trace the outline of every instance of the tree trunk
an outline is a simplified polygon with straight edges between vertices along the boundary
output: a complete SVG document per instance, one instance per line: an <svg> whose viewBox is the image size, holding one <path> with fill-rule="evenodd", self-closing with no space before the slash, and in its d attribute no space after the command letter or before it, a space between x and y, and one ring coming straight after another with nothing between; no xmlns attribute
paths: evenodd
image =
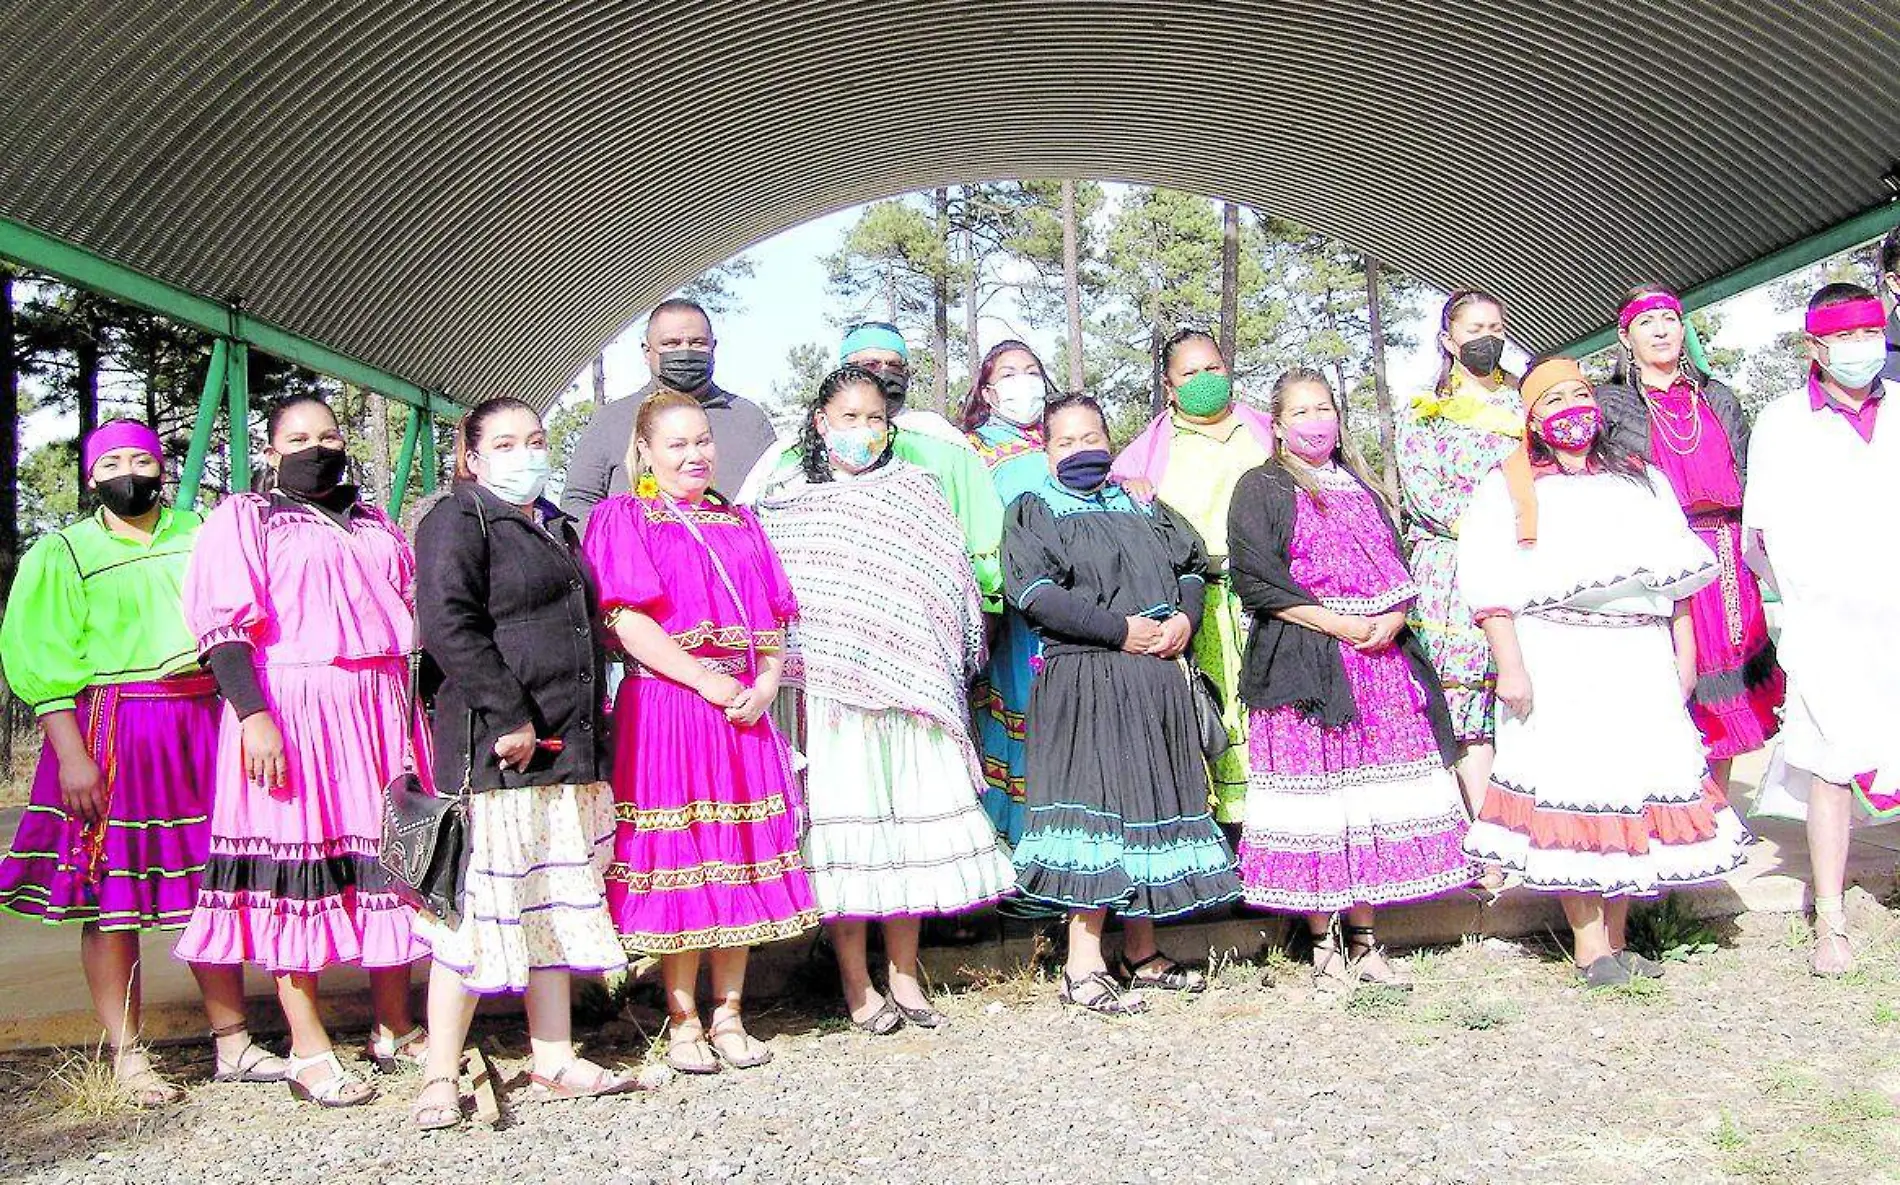
<svg viewBox="0 0 1900 1185"><path fill-rule="evenodd" d="M603 408L607 402L607 390L605 357L603 352L596 355L591 364L591 382L595 409Z"/></svg>
<svg viewBox="0 0 1900 1185"><path fill-rule="evenodd" d="M1082 392L1085 388L1084 345L1079 276L1079 233L1076 214L1076 190L1074 181L1062 181L1061 186L1061 206L1064 288L1067 323L1068 378L1067 387L1071 392Z"/></svg>
<svg viewBox="0 0 1900 1185"><path fill-rule="evenodd" d="M4 603L14 575L19 542L18 503L19 429L19 356L17 351L13 288L14 272L10 265L0 263L0 603Z"/></svg>
<svg viewBox="0 0 1900 1185"><path fill-rule="evenodd" d="M949 193L947 188L937 188L932 195L938 241L943 244L942 266L937 268L932 277L932 293L933 313L931 347L932 374L931 409L948 414L948 378L949 288L948 266L950 245ZM976 361L973 357L969 362L973 370Z"/></svg>
<svg viewBox="0 0 1900 1185"><path fill-rule="evenodd" d="M371 392L366 395L366 415L369 435L371 442L369 456L375 488L373 495L378 504L386 503L394 488L393 461L390 439L390 430L387 398L379 393Z"/></svg>
<svg viewBox="0 0 1900 1185"><path fill-rule="evenodd" d="M1223 217L1220 308L1219 347L1230 367L1236 365L1237 353L1239 236L1239 208L1234 202L1223 202Z"/></svg>
<svg viewBox="0 0 1900 1185"><path fill-rule="evenodd" d="M1378 260L1368 254L1365 258L1366 293L1371 362L1378 415L1382 467L1381 477L1388 496L1396 505L1399 495L1395 414L1390 389L1387 383Z"/></svg>
<svg viewBox="0 0 1900 1185"><path fill-rule="evenodd" d="M894 264L886 270L885 279L886 320L893 324L897 324L899 305L898 276Z"/></svg>
<svg viewBox="0 0 1900 1185"><path fill-rule="evenodd" d="M78 407L78 440L83 449L83 441L98 425L98 403L101 362L100 320L92 297L81 294L75 298L74 315L77 322L74 335L75 379ZM82 459L76 459L82 506L91 504L84 492L89 477Z"/></svg>
<svg viewBox="0 0 1900 1185"><path fill-rule="evenodd" d="M1150 318L1151 335L1150 344L1151 372L1151 414L1158 417L1167 407L1161 352L1167 338L1158 307Z"/></svg>
<svg viewBox="0 0 1900 1185"><path fill-rule="evenodd" d="M980 276L974 228L975 193L972 187L966 185L963 189L963 252L966 271L964 289L966 356L973 371L981 357L978 326Z"/></svg>

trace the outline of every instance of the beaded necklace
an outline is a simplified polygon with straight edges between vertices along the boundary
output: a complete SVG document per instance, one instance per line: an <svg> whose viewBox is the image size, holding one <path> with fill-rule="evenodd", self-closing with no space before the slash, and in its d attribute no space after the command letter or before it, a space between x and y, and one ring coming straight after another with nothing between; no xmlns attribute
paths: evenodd
<svg viewBox="0 0 1900 1185"><path fill-rule="evenodd" d="M1639 372L1636 384L1662 443L1679 457L1693 455L1700 447L1703 429L1703 419L1701 415L1701 392L1695 384L1689 382L1690 398L1686 416L1664 407L1643 381ZM1656 394L1668 394L1666 389Z"/></svg>

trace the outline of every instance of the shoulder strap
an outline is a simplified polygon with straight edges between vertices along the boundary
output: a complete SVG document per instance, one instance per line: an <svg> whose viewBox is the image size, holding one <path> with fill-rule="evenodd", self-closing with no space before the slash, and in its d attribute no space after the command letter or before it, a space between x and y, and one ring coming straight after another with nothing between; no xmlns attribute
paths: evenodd
<svg viewBox="0 0 1900 1185"><path fill-rule="evenodd" d="M744 604L734 583L716 550L712 548L689 515L681 511L673 500L662 493L659 500L676 521L683 526L706 553L717 576L733 604L734 609L746 634L748 670L756 675L757 658L753 632Z"/></svg>

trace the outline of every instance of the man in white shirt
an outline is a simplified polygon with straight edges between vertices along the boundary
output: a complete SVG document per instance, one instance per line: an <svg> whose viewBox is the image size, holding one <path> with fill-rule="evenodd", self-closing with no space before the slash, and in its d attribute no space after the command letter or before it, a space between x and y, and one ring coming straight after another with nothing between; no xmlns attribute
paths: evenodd
<svg viewBox="0 0 1900 1185"><path fill-rule="evenodd" d="M1883 407L1900 384L1879 376L1886 362L1885 311L1874 293L1855 284L1829 284L1814 295L1806 315L1806 342L1811 364L1806 386L1764 408L1753 428L1743 520L1749 563L1782 600L1779 657L1790 679L1781 740L1757 808L1768 813L1806 814L1817 933L1810 966L1817 975L1844 975L1854 964L1843 902L1849 830L1855 814L1900 819L1900 421Z"/></svg>

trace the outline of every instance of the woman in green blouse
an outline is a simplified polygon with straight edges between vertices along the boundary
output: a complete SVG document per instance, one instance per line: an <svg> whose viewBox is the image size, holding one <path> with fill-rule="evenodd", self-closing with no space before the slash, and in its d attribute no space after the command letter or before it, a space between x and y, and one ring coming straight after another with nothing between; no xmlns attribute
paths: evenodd
<svg viewBox="0 0 1900 1185"><path fill-rule="evenodd" d="M0 871L0 909L47 922L80 924L82 963L96 1012L114 1049L116 1078L139 1105L177 1102L182 1092L160 1073L140 1041L139 939L142 929L181 929L190 917L207 854L209 801L219 722L215 682L198 666L197 647L181 612L181 581L201 520L196 514L162 505L162 445L145 424L113 420L88 436L81 451L89 486L101 506L95 513L39 540L23 557L0 627L0 663L13 693L32 706L46 739L27 808ZM240 968L193 964L217 1047L218 1081L281 1081L286 1063L251 1042L245 1026Z"/></svg>

